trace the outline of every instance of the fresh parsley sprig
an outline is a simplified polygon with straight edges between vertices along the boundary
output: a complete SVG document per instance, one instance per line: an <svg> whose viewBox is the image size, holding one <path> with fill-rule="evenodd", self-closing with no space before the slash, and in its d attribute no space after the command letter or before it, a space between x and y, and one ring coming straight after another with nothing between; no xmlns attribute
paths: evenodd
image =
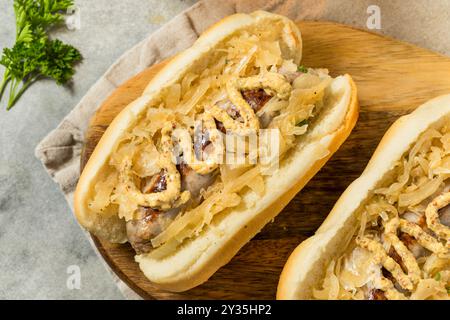
<svg viewBox="0 0 450 320"><path fill-rule="evenodd" d="M36 81L42 78L53 78L59 86L66 83L72 78L74 72L74 64L82 59L80 52L72 46L65 44L57 39L53 40L49 38L48 33L51 29L59 25L64 19L63 13L74 4L72 0L14 0L14 9L16 20L16 41L13 47L4 49L0 64L5 67L4 77L0 85L0 102L8 84L9 84L9 97L7 109L11 109L28 87Z"/></svg>
<svg viewBox="0 0 450 320"><path fill-rule="evenodd" d="M301 65L299 66L298 67L298 71L304 73L308 73L308 70L305 66Z"/></svg>

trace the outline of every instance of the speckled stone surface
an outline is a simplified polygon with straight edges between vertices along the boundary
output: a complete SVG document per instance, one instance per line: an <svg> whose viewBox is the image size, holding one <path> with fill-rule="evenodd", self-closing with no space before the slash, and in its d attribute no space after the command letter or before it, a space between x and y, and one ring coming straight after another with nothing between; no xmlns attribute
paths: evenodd
<svg viewBox="0 0 450 320"><path fill-rule="evenodd" d="M131 47L175 15L197 1L191 0L160 1L156 0L76 0L81 14L81 29L74 31L63 29L54 35L78 47L84 57L84 61L78 68L72 88L57 87L52 81L41 81L33 85L10 112L5 112L4 101L1 105L0 116L0 299L123 299L121 294L75 221L63 196L34 155L34 149L38 143L50 130L54 129L61 120L76 104L91 86L123 52ZM15 32L15 26L12 0L1 0L0 5L0 49L12 44ZM79 266L81 273L81 289L69 290L66 284L68 277L67 268L72 265ZM1 67L1 79L4 72Z"/></svg>

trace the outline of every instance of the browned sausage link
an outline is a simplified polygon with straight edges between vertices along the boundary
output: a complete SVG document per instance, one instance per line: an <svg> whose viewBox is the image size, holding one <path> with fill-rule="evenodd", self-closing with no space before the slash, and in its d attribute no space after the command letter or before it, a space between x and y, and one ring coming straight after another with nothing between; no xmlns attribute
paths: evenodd
<svg viewBox="0 0 450 320"><path fill-rule="evenodd" d="M195 135L194 140L194 153L196 157L196 159L201 161L205 160L203 156L203 152L205 151L206 147L212 143L209 138L209 136L208 131L204 128L200 129L196 129L195 133L193 134Z"/></svg>
<svg viewBox="0 0 450 320"><path fill-rule="evenodd" d="M237 120L241 118L241 115L237 109L235 105L234 105L230 102L224 104L225 109L227 113L233 120ZM215 118L214 119L216 126L216 128L223 133L226 134L226 130L227 131L223 123Z"/></svg>
<svg viewBox="0 0 450 320"><path fill-rule="evenodd" d="M191 174L192 170L192 169L189 165L184 162L181 162L177 167L178 171L179 171L182 178L187 176L187 175Z"/></svg>
<svg viewBox="0 0 450 320"><path fill-rule="evenodd" d="M385 295L384 291L383 291L379 289L372 289L369 293L369 300L387 300L387 299Z"/></svg>
<svg viewBox="0 0 450 320"><path fill-rule="evenodd" d="M161 219L168 219L173 218L178 214L179 210L160 211L149 207L144 207L140 206L135 219L128 221L126 225L127 236L130 243L138 254L150 252L153 248L150 240L163 231L163 224ZM176 167L180 173L181 179L181 189L190 191L194 201L198 201L201 189L205 189L214 182L214 174L201 175L197 173L187 165L182 163ZM142 186L142 192L145 193L159 192L163 191L167 188L166 171L162 171L154 176L143 179Z"/></svg>
<svg viewBox="0 0 450 320"><path fill-rule="evenodd" d="M216 126L218 130L225 134L226 134L226 129L223 124L223 123L219 121L216 118L215 120Z"/></svg>
<svg viewBox="0 0 450 320"><path fill-rule="evenodd" d="M391 246L388 254L394 261L398 263L404 272L407 273L407 269L401 257L397 252L394 247Z"/></svg>
<svg viewBox="0 0 450 320"><path fill-rule="evenodd" d="M156 220L161 213L160 211L147 207L140 207L138 213L137 219L131 220L126 223L126 227L127 235L129 241L131 245L135 250L137 254L145 253L151 251L152 245L150 239L157 235L160 231L159 226L156 222Z"/></svg>
<svg viewBox="0 0 450 320"><path fill-rule="evenodd" d="M142 180L141 185L141 190L143 194L155 193L164 191L167 188L166 173L163 169L159 173L151 177L146 177Z"/></svg>
<svg viewBox="0 0 450 320"><path fill-rule="evenodd" d="M140 206L136 218L127 222L126 225L127 236L130 243L135 250L137 254L145 253L151 251L152 247L150 240L160 232L160 226L156 221L158 217L162 212L152 208ZM141 192L145 194L161 192L167 189L166 171L162 169L159 173L152 176L143 178L141 182Z"/></svg>
<svg viewBox="0 0 450 320"><path fill-rule="evenodd" d="M408 249L414 256L417 259L421 257L429 254L429 251L420 245L415 238L408 234L403 232L399 232L399 238L405 245Z"/></svg>
<svg viewBox="0 0 450 320"><path fill-rule="evenodd" d="M381 268L382 274L382 276L391 282L394 286L394 288L400 291L402 290L401 286L399 284L392 274L392 273L387 270L387 269L383 267Z"/></svg>
<svg viewBox="0 0 450 320"><path fill-rule="evenodd" d="M450 227L450 205L448 205L438 210L439 218L440 216L440 222L444 225L448 227Z"/></svg>
<svg viewBox="0 0 450 320"><path fill-rule="evenodd" d="M230 103L230 104L226 111L230 116L232 119L236 120L241 118L241 114L240 113L236 106L234 104Z"/></svg>
<svg viewBox="0 0 450 320"><path fill-rule="evenodd" d="M417 222L418 225L424 229L427 227L426 218L426 216L424 215L422 215Z"/></svg>
<svg viewBox="0 0 450 320"><path fill-rule="evenodd" d="M413 237L406 233L402 232L400 232L399 238L408 248L415 244L416 242L416 241Z"/></svg>
<svg viewBox="0 0 450 320"><path fill-rule="evenodd" d="M381 268L382 274L383 276L392 282L395 283L396 281L395 279L389 271L383 267Z"/></svg>
<svg viewBox="0 0 450 320"><path fill-rule="evenodd" d="M247 90L240 91L244 99L251 107L255 113L259 111L273 96L267 94L264 89L253 89ZM235 105L231 104L227 109L227 113L235 120L241 117L241 116ZM226 129L223 124L223 123L215 119L217 129L223 133L226 133Z"/></svg>
<svg viewBox="0 0 450 320"><path fill-rule="evenodd" d="M250 90L245 90L241 91L241 93L244 99L251 107L254 111L255 113L259 111L272 97L272 96L266 93L264 89L252 89Z"/></svg>
<svg viewBox="0 0 450 320"><path fill-rule="evenodd" d="M186 190L190 192L193 200L197 201L199 200L200 192L202 189L206 190L214 181L216 177L214 173L203 175L197 173L188 165L183 162L176 167L180 173L181 179L181 190Z"/></svg>

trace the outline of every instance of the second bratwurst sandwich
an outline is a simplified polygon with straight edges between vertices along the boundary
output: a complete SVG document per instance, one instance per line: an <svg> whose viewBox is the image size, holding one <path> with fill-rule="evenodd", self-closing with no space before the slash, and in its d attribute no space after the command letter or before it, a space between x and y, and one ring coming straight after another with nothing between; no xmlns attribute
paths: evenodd
<svg viewBox="0 0 450 320"><path fill-rule="evenodd" d="M339 199L329 215L314 236L301 243L290 256L281 274L277 295L278 299L406 300L450 299L450 94L429 101L410 114L399 118L385 134L362 175L349 186Z"/></svg>
<svg viewBox="0 0 450 320"><path fill-rule="evenodd" d="M102 137L81 175L75 195L75 210L79 222L92 233L116 243L130 242L137 254L136 260L148 279L163 288L174 291L187 290L202 283L235 255L237 251L277 215L327 161L349 135L357 120L358 109L355 85L349 75L332 78L325 69L306 69L300 65L302 46L300 31L293 22L282 16L259 11L251 14L238 14L227 17L206 31L190 48L173 58L150 82L142 96L125 108L113 121Z"/></svg>

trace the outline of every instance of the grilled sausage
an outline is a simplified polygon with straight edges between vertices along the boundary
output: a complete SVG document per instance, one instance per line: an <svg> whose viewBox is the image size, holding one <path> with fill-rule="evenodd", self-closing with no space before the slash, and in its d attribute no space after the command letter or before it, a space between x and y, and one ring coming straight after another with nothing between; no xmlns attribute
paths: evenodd
<svg viewBox="0 0 450 320"><path fill-rule="evenodd" d="M245 90L241 92L244 99L252 108L255 112L255 113L259 111L272 97L272 96L266 93L264 89L254 89L250 90Z"/></svg>
<svg viewBox="0 0 450 320"><path fill-rule="evenodd" d="M387 299L385 295L384 291L383 291L379 289L372 289L369 293L369 300L387 300Z"/></svg>

